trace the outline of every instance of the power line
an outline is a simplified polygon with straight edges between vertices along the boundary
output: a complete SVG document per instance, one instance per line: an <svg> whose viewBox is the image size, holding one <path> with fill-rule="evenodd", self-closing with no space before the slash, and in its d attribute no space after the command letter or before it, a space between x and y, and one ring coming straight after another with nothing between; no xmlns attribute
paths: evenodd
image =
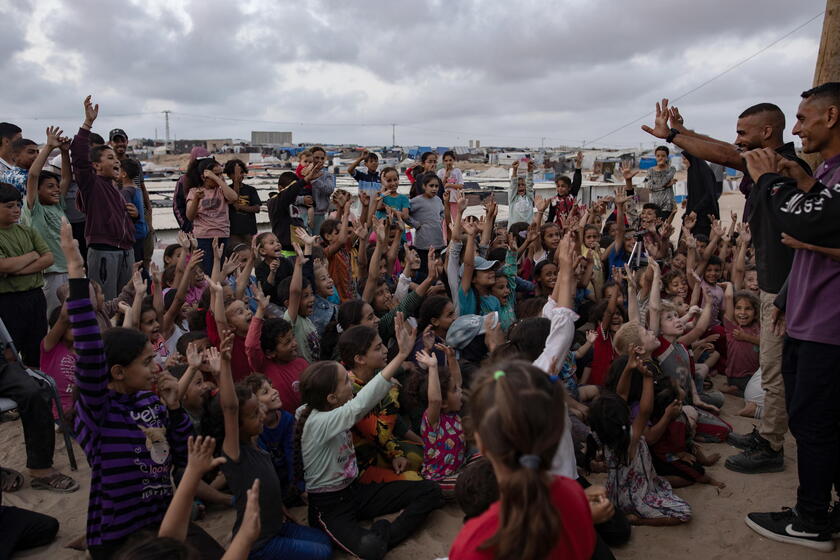
<svg viewBox="0 0 840 560"><path fill-rule="evenodd" d="M675 103L700 89L763 53L800 30L824 14L826 12L822 11L779 38L747 57L734 64L686 92L670 100ZM591 145L626 128L655 113L651 111L595 139L587 142Z"/></svg>

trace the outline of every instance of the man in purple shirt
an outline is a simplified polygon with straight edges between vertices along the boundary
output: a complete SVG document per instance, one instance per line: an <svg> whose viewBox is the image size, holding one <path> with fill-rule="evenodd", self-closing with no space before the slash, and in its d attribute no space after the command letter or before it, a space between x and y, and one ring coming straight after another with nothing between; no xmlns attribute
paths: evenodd
<svg viewBox="0 0 840 560"><path fill-rule="evenodd" d="M757 178L757 195L767 201L785 236L785 243L796 248L786 288L785 314L787 331L783 352L782 368L790 430L796 440L799 483L795 508L771 513L749 513L745 521L749 527L767 538L829 552L834 550L833 535L840 533L840 503L831 504L833 484L840 491L840 81L824 84L803 93L793 133L801 138L804 153L819 153L824 161L812 177L803 172L800 166L767 149L751 151L745 157L751 177Z"/></svg>

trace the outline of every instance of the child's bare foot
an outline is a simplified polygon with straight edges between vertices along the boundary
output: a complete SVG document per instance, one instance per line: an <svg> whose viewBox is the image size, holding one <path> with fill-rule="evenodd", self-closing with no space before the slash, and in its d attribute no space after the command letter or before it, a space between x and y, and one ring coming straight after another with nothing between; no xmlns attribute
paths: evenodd
<svg viewBox="0 0 840 560"><path fill-rule="evenodd" d="M688 480L679 476L663 476L670 484L674 489L687 487L693 484L692 480Z"/></svg>
<svg viewBox="0 0 840 560"><path fill-rule="evenodd" d="M757 408L756 402L747 401L744 406L737 414L745 417L754 418Z"/></svg>
<svg viewBox="0 0 840 560"><path fill-rule="evenodd" d="M695 454L699 463L704 466L709 466L713 465L719 461L721 457L719 453L715 453L709 456L705 456L699 449L695 449Z"/></svg>
<svg viewBox="0 0 840 560"><path fill-rule="evenodd" d="M726 384L727 385L724 385L720 388L721 392L728 394L736 395L739 394L740 390L735 386Z"/></svg>
<svg viewBox="0 0 840 560"><path fill-rule="evenodd" d="M640 525L642 520L641 519L638 515L632 514L627 514L626 517L628 521L631 525Z"/></svg>

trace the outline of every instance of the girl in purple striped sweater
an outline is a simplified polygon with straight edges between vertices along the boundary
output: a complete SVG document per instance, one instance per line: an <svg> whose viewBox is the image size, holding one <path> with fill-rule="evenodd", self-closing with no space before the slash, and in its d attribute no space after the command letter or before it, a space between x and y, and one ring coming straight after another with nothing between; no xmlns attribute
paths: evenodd
<svg viewBox="0 0 840 560"><path fill-rule="evenodd" d="M74 348L77 354L76 373L78 396L75 406L74 432L87 457L91 470L91 479L86 532L88 550L94 560L110 558L132 534L145 530L155 530L162 520L173 494L171 476L173 465L186 466L186 443L192 425L177 396L177 382L171 375L159 373L154 361L155 351L145 335L134 329L110 329L102 335L90 299L82 258L73 239L70 224L64 221L61 231L61 246L67 260L70 289L67 308L74 337ZM203 531L196 539L187 538L202 554L201 558L220 558L225 551ZM157 394L151 390L156 383Z"/></svg>

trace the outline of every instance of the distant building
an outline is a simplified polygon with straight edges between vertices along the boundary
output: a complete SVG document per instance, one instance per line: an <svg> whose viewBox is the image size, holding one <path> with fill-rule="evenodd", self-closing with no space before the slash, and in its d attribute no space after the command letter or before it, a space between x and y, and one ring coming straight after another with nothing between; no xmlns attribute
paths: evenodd
<svg viewBox="0 0 840 560"><path fill-rule="evenodd" d="M209 152L213 153L222 151L233 144L233 140L229 138L227 139L211 139L205 140L206 148Z"/></svg>
<svg viewBox="0 0 840 560"><path fill-rule="evenodd" d="M251 145L273 145L288 146L292 144L292 132L270 131L251 131Z"/></svg>

